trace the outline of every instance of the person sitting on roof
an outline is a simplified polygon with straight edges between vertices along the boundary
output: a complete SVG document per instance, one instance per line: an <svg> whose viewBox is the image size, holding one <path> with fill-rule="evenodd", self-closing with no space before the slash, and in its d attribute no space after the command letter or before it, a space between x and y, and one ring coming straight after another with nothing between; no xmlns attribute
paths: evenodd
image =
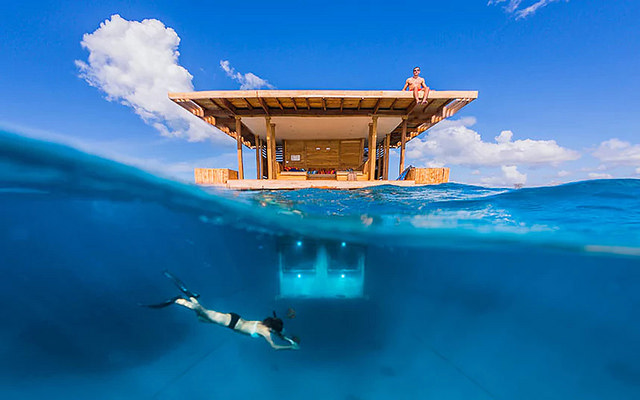
<svg viewBox="0 0 640 400"><path fill-rule="evenodd" d="M201 305L198 300L199 295L190 291L183 282L169 272L164 270L164 275L174 283L183 294L158 304L144 305L143 306L153 308L163 308L175 304L188 308L194 311L200 321L204 322L215 323L219 325L225 326L239 333L245 334L254 337L263 337L275 350L297 350L299 347L297 338L289 338L283 334L283 320L277 317L274 310L273 317L268 317L261 321L250 321L242 319L237 313L223 313L212 310L208 310ZM274 341L272 335L274 335L281 340L289 343L289 345L277 345Z"/></svg>
<svg viewBox="0 0 640 400"><path fill-rule="evenodd" d="M413 91L414 97L417 104L426 104L427 102L428 96L430 89L426 84L424 79L419 76L420 72L420 68L416 66L413 70L413 76L407 79L404 86L402 90L408 90ZM424 90L424 96L421 103L419 97L419 92Z"/></svg>

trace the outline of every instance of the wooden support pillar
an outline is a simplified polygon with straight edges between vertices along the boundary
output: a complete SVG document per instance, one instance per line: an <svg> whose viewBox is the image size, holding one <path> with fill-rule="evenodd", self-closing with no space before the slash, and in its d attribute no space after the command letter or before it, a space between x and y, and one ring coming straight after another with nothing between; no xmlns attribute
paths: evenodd
<svg viewBox="0 0 640 400"><path fill-rule="evenodd" d="M257 179L262 179L261 166L262 168L261 157L260 137L256 134L254 137L255 144L256 150L256 169Z"/></svg>
<svg viewBox="0 0 640 400"><path fill-rule="evenodd" d="M242 144L242 136L241 129L242 125L240 116L235 116L235 122L237 145L238 169L238 179L244 179L243 163Z"/></svg>
<svg viewBox="0 0 640 400"><path fill-rule="evenodd" d="M377 179L378 179L382 178L383 174L383 159L384 155L382 153L381 156L377 161L377 172L378 170ZM379 147L381 151L383 148L382 143ZM377 150L376 155L377 157L378 152Z"/></svg>
<svg viewBox="0 0 640 400"><path fill-rule="evenodd" d="M388 175L389 171L389 160L390 156L389 152L390 148L390 134L385 135L384 150L384 160L383 173L383 177L384 181L389 179Z"/></svg>
<svg viewBox="0 0 640 400"><path fill-rule="evenodd" d="M271 131L272 127L271 118L267 116L266 118L266 130L267 160L267 179L273 179L273 165L272 161L273 153L272 155L273 149Z"/></svg>
<svg viewBox="0 0 640 400"><path fill-rule="evenodd" d="M277 151L276 140L276 136L275 132L276 130L276 126L275 124L271 124L272 146L272 160L273 178L271 179L277 179L277 166L276 155Z"/></svg>
<svg viewBox="0 0 640 400"><path fill-rule="evenodd" d="M370 159L369 168L369 180L374 180L375 178L376 157L377 141L377 126L378 116L374 115L372 118L371 131L369 145L369 161Z"/></svg>
<svg viewBox="0 0 640 400"><path fill-rule="evenodd" d="M368 136L367 141L368 145L367 145L369 150L368 151L369 155L366 162L364 164L363 169L363 173L367 173L368 174L370 169L369 166L371 162L371 151L370 146L372 139L371 135L372 133L372 123L368 123ZM370 179L369 177L366 179Z"/></svg>
<svg viewBox="0 0 640 400"><path fill-rule="evenodd" d="M405 148L406 144L407 128L407 116L403 116L402 130L401 139L400 156L399 169L399 174L400 174L404 171L405 167L404 168L405 160Z"/></svg>

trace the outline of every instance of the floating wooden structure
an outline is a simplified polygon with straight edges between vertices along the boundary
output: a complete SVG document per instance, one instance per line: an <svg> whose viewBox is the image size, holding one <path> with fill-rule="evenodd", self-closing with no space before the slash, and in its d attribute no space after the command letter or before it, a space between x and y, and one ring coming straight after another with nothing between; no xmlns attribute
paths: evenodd
<svg viewBox="0 0 640 400"><path fill-rule="evenodd" d="M182 107L235 139L237 143L238 166L237 177L229 170L199 169L195 171L197 183L224 185L233 189L289 188L312 187L352 188L398 182L389 180L389 153L392 148L400 148L400 171L404 170L406 143L444 119L453 115L477 97L477 91L430 91L427 104L417 104L411 92L401 91L316 91L254 90L250 91L206 91L183 93L169 93L169 98ZM448 169L428 170L407 174L407 183L402 185L448 182ZM242 146L256 150L256 179L245 179Z"/></svg>

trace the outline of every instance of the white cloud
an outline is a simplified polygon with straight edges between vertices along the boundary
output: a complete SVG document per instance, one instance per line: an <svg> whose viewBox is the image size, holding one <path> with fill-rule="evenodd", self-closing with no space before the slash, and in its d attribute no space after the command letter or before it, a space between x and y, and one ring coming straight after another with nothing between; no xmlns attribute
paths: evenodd
<svg viewBox="0 0 640 400"><path fill-rule="evenodd" d="M640 144L634 144L614 138L609 140L602 142L596 150L592 154L602 162L605 163L615 165L640 166Z"/></svg>
<svg viewBox="0 0 640 400"><path fill-rule="evenodd" d="M220 66L225 72L229 77L237 81L241 84L240 90L248 90L264 88L274 88L274 86L270 84L265 80L261 78L250 72L245 74L241 74L240 72L236 72L234 68L230 66L229 61L225 60L220 60Z"/></svg>
<svg viewBox="0 0 640 400"><path fill-rule="evenodd" d="M614 177L610 174L606 173L597 173L591 172L593 173L589 173L588 176L591 179L611 179Z"/></svg>
<svg viewBox="0 0 640 400"><path fill-rule="evenodd" d="M571 174L571 172L570 171L562 170L560 171L558 171L557 176L560 177L565 177Z"/></svg>
<svg viewBox="0 0 640 400"><path fill-rule="evenodd" d="M501 166L502 176L494 176L482 178L481 181L484 185L493 186L501 186L501 187L518 185L516 186L524 185L527 179L527 175L522 173L518 171L517 167L513 165L509 166Z"/></svg>
<svg viewBox="0 0 640 400"><path fill-rule="evenodd" d="M640 175L640 167L638 168L636 168L635 173Z"/></svg>
<svg viewBox="0 0 640 400"><path fill-rule="evenodd" d="M81 45L90 52L87 62L76 60L82 78L105 93L108 101L117 101L132 108L145 122L158 130L163 136L185 138L191 141L201 141L207 139L219 139L223 137L217 130L170 101L167 96L168 91L185 92L193 91L192 76L185 68L178 64L180 38L174 30L165 26L160 20L148 19L141 21L129 21L118 15L114 15L109 19L105 20L96 31L84 35Z"/></svg>
<svg viewBox="0 0 640 400"><path fill-rule="evenodd" d="M504 10L509 14L514 15L516 19L520 19L525 18L533 14L540 9L552 3L560 1L561 0L538 0L531 4L527 5L523 5L521 0L489 0L487 5L495 5L503 3L508 3L504 6Z"/></svg>
<svg viewBox="0 0 640 400"><path fill-rule="evenodd" d="M512 141L513 135L512 131L502 131L495 139L495 143L485 142L476 131L469 128L476 122L472 117L458 120L446 120L429 130L427 137L423 139L417 138L408 143L407 157L429 166L458 165L468 166L473 168L483 166L526 165L556 165L565 161L575 160L580 157L578 152L561 147L553 140L536 140L528 139Z"/></svg>

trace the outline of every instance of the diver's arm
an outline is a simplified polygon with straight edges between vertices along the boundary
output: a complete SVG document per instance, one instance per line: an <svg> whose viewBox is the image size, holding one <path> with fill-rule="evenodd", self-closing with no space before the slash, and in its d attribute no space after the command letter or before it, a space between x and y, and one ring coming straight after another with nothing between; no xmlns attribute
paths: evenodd
<svg viewBox="0 0 640 400"><path fill-rule="evenodd" d="M295 350L299 349L299 347L295 341L285 337L282 338L286 340L292 344L288 346L286 345L284 346L275 344L272 339L270 335L266 336L262 335L266 341L270 344L273 349L278 350Z"/></svg>

